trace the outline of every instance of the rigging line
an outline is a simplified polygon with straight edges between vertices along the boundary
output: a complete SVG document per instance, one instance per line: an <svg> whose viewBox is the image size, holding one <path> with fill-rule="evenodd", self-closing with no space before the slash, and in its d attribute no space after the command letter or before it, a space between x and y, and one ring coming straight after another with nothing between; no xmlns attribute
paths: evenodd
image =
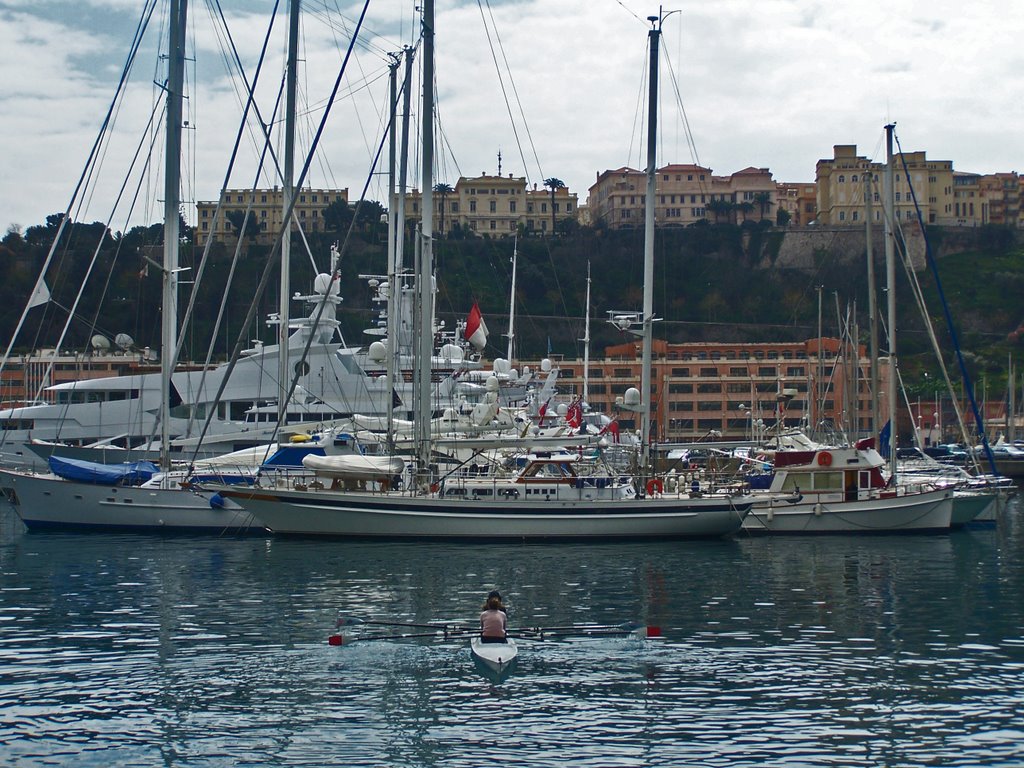
<svg viewBox="0 0 1024 768"><path fill-rule="evenodd" d="M541 179L545 178L540 160L526 118L522 103L518 93L505 50L498 30L490 0L484 0L494 32L509 81L524 127L538 170ZM529 184L530 178L527 163L515 124L498 61L496 57L494 48L481 1L477 0L492 56L501 86L503 95L509 115L520 156L523 163L524 173Z"/></svg>
<svg viewBox="0 0 1024 768"><path fill-rule="evenodd" d="M696 165L701 166L699 155L682 98L678 80L666 47L664 50L664 55L668 64L669 77L676 100L676 105L680 111L683 125L685 139L690 152L691 158ZM704 191L704 183L700 181L700 188Z"/></svg>
<svg viewBox="0 0 1024 768"><path fill-rule="evenodd" d="M327 288L324 295L326 299L330 294L330 288L340 277L340 265L341 255L348 252L348 245L358 219L360 207L364 203L367 191L376 174L376 169L388 140L390 131L393 125L389 119L386 130L382 132L382 136L375 155L369 172L364 183L359 199L356 204L342 248L339 252L338 264L332 265L331 283ZM329 301L320 301L312 326L314 330L318 327ZM300 360L305 361L308 356L311 345L316 334L311 331L307 336ZM295 390L298 384L299 374L297 369L295 375L291 380L287 395L286 404L291 402ZM275 441L279 431L283 425L280 419L275 425L271 437L271 442ZM399 89L398 97L403 96L403 89ZM286 407L280 409L280 413L286 413ZM369 394L369 388L365 391Z"/></svg>
<svg viewBox="0 0 1024 768"><path fill-rule="evenodd" d="M925 228L921 211L914 188L910 181L910 174L900 142L894 131L894 135L915 210L919 227L924 238L926 259L933 275L947 325L976 423L982 444L990 463L991 473L996 474L994 461L984 428L982 416L979 410L974 396L973 385L964 361L955 327L951 315Z"/></svg>
<svg viewBox="0 0 1024 768"><path fill-rule="evenodd" d="M372 146L369 135L360 110L356 106L353 110L355 119L365 148L369 151ZM362 58L356 56L353 60L361 80L364 82L368 79L363 66ZM332 33L335 33L335 46L338 42L336 32L332 27ZM369 90L371 102L373 104L373 92ZM303 37L303 45L305 45L305 37ZM309 117L309 115L304 114L303 117ZM306 71L308 74L308 67Z"/></svg>
<svg viewBox="0 0 1024 768"><path fill-rule="evenodd" d="M239 124L221 188L227 189L236 160L243 132L247 124L250 110L255 104L255 92L265 60L279 5L279 0L274 5L271 15L271 19L260 52L253 79ZM224 196L219 194L217 204L213 212L211 235L207 240L196 273L188 305L181 324L182 328L188 327L194 311L200 285L205 272L214 239L212 233L216 231L216 227L223 205ZM230 31L219 0L214 0L214 4L225 34L231 39ZM216 333L212 333L207 358L208 364L215 343ZM182 349L182 342L180 336L174 357L176 361ZM240 68L242 62L236 59ZM243 233L239 233L240 241Z"/></svg>
<svg viewBox="0 0 1024 768"><path fill-rule="evenodd" d="M242 222L226 280L217 316L213 325L214 331L211 338L203 368L196 391L198 395L204 390L207 373L210 369L219 330L227 311L230 291L241 257L243 235L252 214L252 208L255 203L255 194L251 193L248 197L247 207ZM264 140L263 149L256 169L254 173L253 188L255 188L262 173L267 155L271 150L271 136L267 134ZM284 98L285 83L282 79L275 102L272 117L276 115ZM195 414L190 412L185 434L190 436L195 420ZM198 454L201 440L197 444L192 460L194 462ZM240 331L245 335L250 322L246 321ZM204 254L210 250L212 243L212 236L206 246ZM236 140L236 147L241 139L241 127ZM260 378L262 384L263 372L261 369ZM230 166L227 171L228 176L231 171ZM221 205L218 200L218 210ZM220 395L216 398L219 402ZM272 375L276 375L276 369Z"/></svg>
<svg viewBox="0 0 1024 768"><path fill-rule="evenodd" d="M642 25L646 26L646 22L632 10L625 5L621 0L615 0L616 4L617 4L637 21Z"/></svg>
<svg viewBox="0 0 1024 768"><path fill-rule="evenodd" d="M214 322L204 364L195 393L197 395L203 392L207 374L210 369L220 327L226 314L230 291L241 255L241 247L255 201L255 192L264 168L268 151L272 151L270 133L264 132L263 147L253 179L252 191L248 196L247 208L241 224L231 263L222 294L217 316ZM225 173L222 189L227 188L236 160L243 133L247 125L249 106L255 107L255 88L264 64L279 4L275 3L274 9L261 50L252 84ZM214 238L211 234L205 245L200 267L185 317L185 324L189 321L198 297L200 280L212 248ZM282 77L271 117L275 117L283 99L284 81ZM225 196L220 194L213 216L213 231L215 231ZM196 414L191 409L185 432L189 436L194 425ZM224 30L230 40L230 31L218 1L217 7ZM198 454L199 444L191 460L194 462ZM174 355L176 360L181 348L180 343ZM241 61L237 63L241 70Z"/></svg>
<svg viewBox="0 0 1024 768"><path fill-rule="evenodd" d="M966 442L968 438L967 426L964 421L964 415L961 405L953 394L953 387L939 341L935 334L935 329L927 311L924 291L910 261L910 255L906 247L906 240L903 236L900 226L900 240L902 247L896 251L904 256L900 261L907 276L914 299L918 305L925 323L925 327L939 366L942 377L950 396L957 425ZM977 455L972 452L970 457L978 474L982 474ZM912 185L907 174L907 182L912 190ZM899 228L899 221L895 223Z"/></svg>
<svg viewBox="0 0 1024 768"><path fill-rule="evenodd" d="M347 69L358 33L369 6L369 0L364 1L358 25L354 31L351 42L334 83L331 97L326 108L309 153L307 155L297 181L296 187L301 187L307 176L314 152L325 129L331 105ZM283 216L282 225L278 232L271 252L254 295L254 299L262 296L280 257L282 239L290 232L290 223L298 197L294 196ZM254 300L250 306L230 358L227 371L218 388L215 399L219 402L245 342L246 330L253 321L258 303ZM204 439L214 415L212 408L205 421L199 442ZM337 269L331 279L336 279Z"/></svg>
<svg viewBox="0 0 1024 768"><path fill-rule="evenodd" d="M117 260L124 242L123 236L117 241L116 246L99 301L91 319L77 313L77 307L84 294L89 277L98 259L102 245L109 233L109 227L131 176L131 172L137 162L147 138L147 134L158 117L163 119L166 104L156 102L151 112L148 124L142 133L134 155L110 214L103 233L98 242L86 274L82 280L80 289L71 308L62 307L69 315L68 321L55 347L58 351L63 345L66 333L73 319L80 317L88 329L87 337L91 337L98 328L101 305L113 278L113 266ZM131 203L125 217L126 222L130 220L139 197L148 172L154 144L160 134L152 132L149 136L149 150ZM53 365L51 358L34 399L40 399L44 382L49 380ZM67 406L61 413L57 425L56 436L59 437L68 414ZM73 392L80 380L76 379L71 386Z"/></svg>
<svg viewBox="0 0 1024 768"><path fill-rule="evenodd" d="M334 15L343 21L351 24L353 20L341 12L339 4L335 1L331 7L325 0L320 5L315 7L311 4L304 5L304 14L319 20L332 34L336 34L339 30L347 36L350 32L350 26L345 23L337 23L333 21ZM389 42L385 36L366 26L367 36L357 42L357 47L367 52L377 54L386 62L389 52L401 48L400 44L396 42ZM388 45L382 46L375 42L373 42L378 39L383 40Z"/></svg>
<svg viewBox="0 0 1024 768"><path fill-rule="evenodd" d="M631 165L634 142L642 124L646 113L646 101L645 97L647 78L647 56L645 56L641 67L641 74L640 83L637 94L637 100L634 112L633 126L632 126L626 164L627 168ZM639 161L638 168L644 168L644 161ZM642 145L638 149L638 159L639 154L642 150Z"/></svg>
<svg viewBox="0 0 1024 768"><path fill-rule="evenodd" d="M108 131L119 100L123 97L125 85L135 62L144 34L152 15L155 1L144 7L138 24L136 28L128 56L124 65L111 103L101 125L100 130L87 158L85 167L77 182L67 207L58 228L31 295L35 295L45 283L45 276L56 252L62 234L85 182L89 175L89 170L95 162L97 153ZM11 337L0 364L0 373L6 368L11 352L31 307L27 304Z"/></svg>

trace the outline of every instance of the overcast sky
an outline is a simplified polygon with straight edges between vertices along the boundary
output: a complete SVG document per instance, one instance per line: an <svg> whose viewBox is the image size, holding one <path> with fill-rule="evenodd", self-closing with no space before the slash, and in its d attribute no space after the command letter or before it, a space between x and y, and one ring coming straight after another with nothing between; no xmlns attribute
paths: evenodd
<svg viewBox="0 0 1024 768"><path fill-rule="evenodd" d="M857 144L861 154L881 158L883 125L892 119L905 151L925 150L929 158L953 160L955 169L970 172L1024 171L1024 98L1017 86L1024 67L1024 4L1000 1L822 0L694 0L664 7L663 38L659 164L698 162L723 176L750 166L769 167L777 181L812 181L817 159L831 156L833 144ZM659 13L657 3L622 0L437 0L436 45L441 140L436 178L454 185L459 176L497 172L500 150L503 170L542 186L545 177L559 177L584 201L597 172L626 165L643 168L648 15ZM10 0L0 3L0 139L0 226L30 226L67 207L111 100L144 4L141 0ZM378 0L369 6L361 40L334 106L307 181L314 186L347 187L354 198L366 181L385 118L387 54L411 43L418 29L409 0ZM223 34L213 22L209 2L194 0L189 10L191 31L185 197L214 200L224 178L240 114L239 98L223 63ZM158 94L151 82L164 77L155 46L166 47L162 4L157 4L93 192L75 219L106 221ZM304 0L300 148L305 151L320 120L361 4ZM222 0L228 26L251 78L274 3L267 0ZM158 172L143 182L133 213L121 202L112 227L160 220ZM276 26L258 97L265 116L271 114L279 81L286 23L282 16ZM258 150L248 137L230 181L232 187L251 186ZM369 198L385 198L379 176L370 184ZM693 143L688 141L680 107L685 113ZM418 168L409 179L418 186Z"/></svg>

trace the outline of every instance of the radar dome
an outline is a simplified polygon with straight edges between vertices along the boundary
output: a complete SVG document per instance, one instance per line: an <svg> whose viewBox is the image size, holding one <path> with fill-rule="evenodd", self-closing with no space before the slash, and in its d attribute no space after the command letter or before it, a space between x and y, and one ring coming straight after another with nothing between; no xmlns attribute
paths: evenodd
<svg viewBox="0 0 1024 768"><path fill-rule="evenodd" d="M329 291L331 295L337 295L340 291L339 280L332 281L330 274L324 273L319 273L314 280L314 289L317 294L325 295Z"/></svg>
<svg viewBox="0 0 1024 768"><path fill-rule="evenodd" d="M627 407L638 407L641 403L641 399L639 389L632 387L626 390L624 394L624 402Z"/></svg>
<svg viewBox="0 0 1024 768"><path fill-rule="evenodd" d="M382 362L386 359L387 349L386 345L380 341L375 341L370 344L368 352L370 358L373 362L378 363Z"/></svg>

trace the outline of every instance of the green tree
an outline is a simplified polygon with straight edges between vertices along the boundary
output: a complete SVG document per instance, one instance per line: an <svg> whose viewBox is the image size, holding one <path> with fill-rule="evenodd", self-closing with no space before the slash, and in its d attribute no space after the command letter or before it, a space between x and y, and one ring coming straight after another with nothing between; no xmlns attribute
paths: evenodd
<svg viewBox="0 0 1024 768"><path fill-rule="evenodd" d="M225 213L225 218L231 225L234 231L235 236L249 241L254 243L260 233L260 228L258 223L252 213L247 218L244 211L240 210L232 210Z"/></svg>
<svg viewBox="0 0 1024 768"><path fill-rule="evenodd" d="M723 199L713 199L705 205L707 210L712 212L716 224L721 222L723 217L727 220L733 208L733 203Z"/></svg>
<svg viewBox="0 0 1024 768"><path fill-rule="evenodd" d="M776 218L776 224L780 227L787 227L791 219L791 215L790 212L781 207L777 209Z"/></svg>
<svg viewBox="0 0 1024 768"><path fill-rule="evenodd" d="M353 217L353 212L348 203L343 199L332 202L323 210L322 215L325 226L328 230L338 233L346 231L350 225Z"/></svg>
<svg viewBox="0 0 1024 768"><path fill-rule="evenodd" d="M759 207L761 220L765 218L772 202L772 196L770 192L765 191L755 193L754 197L754 201Z"/></svg>
<svg viewBox="0 0 1024 768"><path fill-rule="evenodd" d="M566 188L565 183L560 179L556 177L551 177L544 180L544 186L550 190L551 198L551 207L552 223L551 232L553 237L556 231L555 202L555 197L557 190Z"/></svg>

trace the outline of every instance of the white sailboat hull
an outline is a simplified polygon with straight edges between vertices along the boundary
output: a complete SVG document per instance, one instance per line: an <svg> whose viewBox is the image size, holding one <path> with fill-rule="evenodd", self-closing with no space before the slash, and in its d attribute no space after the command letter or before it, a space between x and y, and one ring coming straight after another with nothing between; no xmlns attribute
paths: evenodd
<svg viewBox="0 0 1024 768"><path fill-rule="evenodd" d="M227 532L260 532L263 528L253 523L252 515L235 503L228 500L211 500L214 494L179 488L168 488L100 485L68 481L53 475L0 470L0 488L26 526L31 530L105 530L219 534Z"/></svg>
<svg viewBox="0 0 1024 768"><path fill-rule="evenodd" d="M739 530L751 504L750 497L642 498L631 500L569 500L479 499L412 495L399 493L337 492L219 487L215 489L252 513L259 522L280 535L385 538L446 539L555 539L580 540L700 537L724 537Z"/></svg>

